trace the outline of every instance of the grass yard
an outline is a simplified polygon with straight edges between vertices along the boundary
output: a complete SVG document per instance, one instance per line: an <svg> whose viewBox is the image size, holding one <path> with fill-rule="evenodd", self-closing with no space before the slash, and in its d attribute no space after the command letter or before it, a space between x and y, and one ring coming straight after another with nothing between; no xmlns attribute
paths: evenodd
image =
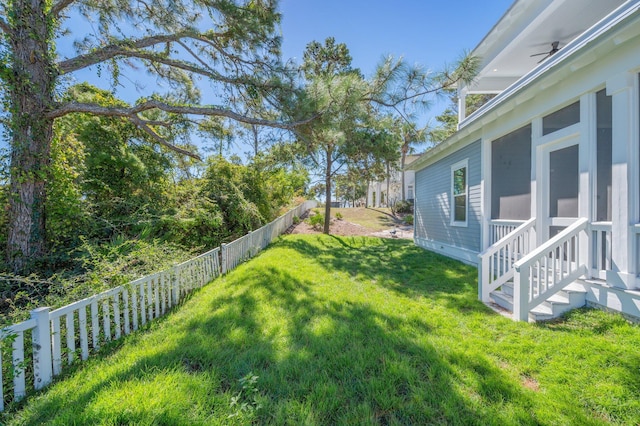
<svg viewBox="0 0 640 426"><path fill-rule="evenodd" d="M320 235L291 235L282 239L259 256L195 294L182 308L95 358L75 368L46 391L29 399L23 407L15 407L2 419L5 424L164 424L168 425L287 424L295 425L370 424L576 424L583 425L613 423L633 425L640 424L640 327L628 324L619 316L592 310L575 311L562 322L538 325L518 323L499 316L477 301L476 269L417 248L410 241L356 237L336 237Z"/></svg>
<svg viewBox="0 0 640 426"><path fill-rule="evenodd" d="M333 219L338 212L342 214L344 220L363 226L372 231L380 231L387 230L394 227L397 223L399 226L403 222L393 216L390 208L370 208L359 207L355 208L331 208L331 216Z"/></svg>

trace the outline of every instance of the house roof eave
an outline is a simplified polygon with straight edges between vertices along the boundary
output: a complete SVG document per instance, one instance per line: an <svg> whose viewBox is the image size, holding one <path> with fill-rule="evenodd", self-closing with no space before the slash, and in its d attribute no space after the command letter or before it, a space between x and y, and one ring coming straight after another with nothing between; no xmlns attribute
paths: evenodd
<svg viewBox="0 0 640 426"><path fill-rule="evenodd" d="M614 28L640 15L640 0L627 3L586 31L563 49L520 79L484 105L460 123L458 127L458 131L442 143L427 151L423 155L408 166L407 170L419 170L431 164L439 159L442 153L451 149L461 143L471 141L466 136L479 130L487 123L482 121L498 108L519 94L528 89L541 80L581 53L585 52L587 48L597 40L601 39Z"/></svg>

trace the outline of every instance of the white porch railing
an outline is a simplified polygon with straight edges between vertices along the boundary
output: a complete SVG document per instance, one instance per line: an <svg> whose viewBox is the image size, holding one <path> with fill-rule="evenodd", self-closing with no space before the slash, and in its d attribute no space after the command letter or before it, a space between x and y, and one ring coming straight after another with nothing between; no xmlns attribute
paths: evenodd
<svg viewBox="0 0 640 426"><path fill-rule="evenodd" d="M5 401L19 401L32 389L39 390L46 386L68 365L78 360L85 360L107 342L118 339L167 312L193 290L203 286L221 274L229 271L242 261L256 254L292 225L294 216L298 216L316 205L316 201L307 201L264 227L220 248L216 248L165 271L150 275L52 311L47 307L32 310L30 319L0 330L0 347L10 344L11 359L3 363L0 349L0 366L8 367L7 383L12 381L12 386L7 387L0 367L0 411L4 410ZM31 344L25 347L25 338L31 335Z"/></svg>
<svg viewBox="0 0 640 426"><path fill-rule="evenodd" d="M606 271L611 270L612 264L612 226L611 222L594 222L590 224L591 234L591 244L592 248L591 257L591 276L595 278L606 279Z"/></svg>
<svg viewBox="0 0 640 426"><path fill-rule="evenodd" d="M524 220L514 220L498 219L494 219L489 222L489 246L494 244L498 241L505 237L512 232L525 222Z"/></svg>
<svg viewBox="0 0 640 426"><path fill-rule="evenodd" d="M484 252L479 255L480 259L479 284L479 296L482 301L488 302L490 297L490 293L510 280L514 274L513 264L531 251L531 249L535 243L535 235L534 237L536 219L532 218L517 227L490 247Z"/></svg>
<svg viewBox="0 0 640 426"><path fill-rule="evenodd" d="M514 277L513 316L515 320L527 321L530 310L580 277L586 274L588 269L580 251L580 236L588 238L587 231L589 227L588 219L580 218L573 224L514 264L515 273Z"/></svg>

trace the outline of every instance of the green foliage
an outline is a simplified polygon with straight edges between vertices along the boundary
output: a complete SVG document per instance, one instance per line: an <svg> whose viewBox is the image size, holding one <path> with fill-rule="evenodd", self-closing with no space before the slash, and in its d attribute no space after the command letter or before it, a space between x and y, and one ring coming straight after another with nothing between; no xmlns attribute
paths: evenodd
<svg viewBox="0 0 640 426"><path fill-rule="evenodd" d="M336 212L335 215L336 219L341 220L343 219L343 217L342 213L338 212Z"/></svg>
<svg viewBox="0 0 640 426"><path fill-rule="evenodd" d="M413 205L411 202L407 201L400 200L392 205L391 208L392 214L396 215L397 214L408 214L413 213Z"/></svg>
<svg viewBox="0 0 640 426"><path fill-rule="evenodd" d="M90 218L89 204L84 197L82 184L84 179L86 151L83 142L78 140L72 128L61 121L55 129L55 133L52 143L51 153L52 159L50 168L52 177L47 199L47 228L49 243L54 249L62 247L70 247L78 245L80 236L86 232Z"/></svg>
<svg viewBox="0 0 640 426"><path fill-rule="evenodd" d="M262 406L259 393L257 386L258 376L257 376L250 373L240 379L239 382L241 389L236 395L231 398L230 407L234 412L228 416L228 418L249 416L253 415L255 411L259 410Z"/></svg>
<svg viewBox="0 0 640 426"><path fill-rule="evenodd" d="M206 117L227 116L231 106L238 121L251 122L267 110L271 115L261 123L286 128L277 106L288 101L293 90L293 73L280 59L279 15L276 1L225 1L180 0L144 2L113 0L62 1L7 1L0 6L0 117L6 126L11 152L10 214L5 219L11 223L8 251L13 270L23 270L35 259L44 255L52 245L56 249L90 232L104 238L121 233L148 232L135 227L143 221L152 222L164 214L160 207L166 205L167 165L166 149L198 159L192 145L178 143L201 112ZM115 98L111 93L81 85L62 95L63 90L75 73L97 71L97 76L116 93L116 87L129 94L145 89L144 78L151 76L160 92L145 94L131 105ZM74 152L84 156L83 169L72 170L63 159L68 147L53 148L52 136L55 124L59 142L73 144L60 129L71 129L84 148ZM217 105L199 105L201 84L207 84ZM218 120L213 118L200 129L219 136ZM76 56L58 53L57 45L73 46ZM86 224L87 215L100 216L101 225ZM91 28L76 24L75 20L94 23ZM53 212L53 223L44 224L49 212ZM182 171L189 175L188 161L183 161ZM70 217L63 218L64 207L70 207ZM62 181L53 189L49 188L59 177ZM78 230L68 224L78 219ZM52 238L46 242L48 227ZM82 193L79 204L75 193Z"/></svg>
<svg viewBox="0 0 640 426"><path fill-rule="evenodd" d="M436 145L444 141L453 135L457 131L458 119L458 103L457 92L452 89L447 91L447 95L450 101L450 105L439 115L435 117L438 125L428 132L428 138L432 145ZM466 116L470 115L494 97L496 94L470 94L465 98L466 108Z"/></svg>
<svg viewBox="0 0 640 426"><path fill-rule="evenodd" d="M298 143L302 146L308 163L318 168L324 178L325 202L330 205L332 194L333 178L337 171L349 160L353 153L358 152L360 139L356 137L358 129L367 126L370 112L369 103L365 100L369 86L359 71L351 67L351 57L345 43L336 44L332 37L326 39L324 45L314 41L308 44L304 54L304 62L302 66L307 82L305 93L314 106L324 113L317 119L298 130ZM329 233L329 214L326 215L323 232Z"/></svg>
<svg viewBox="0 0 640 426"><path fill-rule="evenodd" d="M351 163L345 174L340 174L335 177L335 187L334 191L337 199L340 199L346 201L351 201L352 205L356 203L356 201L366 197L367 185L367 179L368 175L360 170L352 163Z"/></svg>
<svg viewBox="0 0 640 426"><path fill-rule="evenodd" d="M208 160L208 167L203 178L203 184L199 195L211 199L219 208L222 213L222 219L226 228L230 233L224 237L238 237L253 229L258 228L267 221L270 210L267 191L257 173L244 166L231 163L220 157L215 157Z"/></svg>
<svg viewBox="0 0 640 426"><path fill-rule="evenodd" d="M168 152L142 142L144 138L132 124L119 118L99 117L82 114L77 114L57 120L52 144L51 181L47 203L47 227L50 247L56 252L76 245L80 236L106 238L119 234L134 235L141 230L139 225L161 215L163 206L167 205L171 171L175 164L172 157ZM66 99L82 102L93 102L105 107L122 106L110 93L91 86L86 83L71 87L65 95Z"/></svg>
<svg viewBox="0 0 640 426"><path fill-rule="evenodd" d="M325 221L325 216L317 210L315 210L313 215L310 215L306 221L312 227L317 230L321 230L323 228Z"/></svg>
<svg viewBox="0 0 640 426"><path fill-rule="evenodd" d="M75 114L60 119L56 122L51 151L52 160L48 172L51 177L46 202L46 223L49 253L38 258L34 265L34 275L27 277L9 275L5 283L0 283L0 293L9 302L0 304L0 315L19 316L16 312L52 300L69 303L75 300L57 292L63 287L67 294L94 294L98 282L86 275L95 270L98 278L104 285L115 285L115 276L107 278L101 271L105 264L123 262L123 267L116 273L124 279L136 274L135 264L146 264L147 250L122 251L125 246L162 247L190 252L209 249L241 236L275 218L297 195L304 194L308 179L308 172L298 164L283 165L266 155L247 165L218 158L211 159L202 172L203 177L194 177L198 172L198 166L169 151L147 143L146 137L128 121L117 118ZM111 93L86 84L71 87L63 96L65 100L98 104L108 108L123 106ZM0 188L0 229L5 228L9 218L7 214L7 185ZM111 252L118 255L108 260L100 255L103 248L115 244L122 248Z"/></svg>
<svg viewBox="0 0 640 426"><path fill-rule="evenodd" d="M403 222L408 225L413 225L414 221L414 217L412 214L408 214L403 218Z"/></svg>
<svg viewBox="0 0 640 426"><path fill-rule="evenodd" d="M7 273L0 274L0 327L9 325L27 319L30 310L42 306L59 307L69 304L140 277L163 270L192 257L197 251L188 250L167 242L135 240L119 237L106 242L88 241L83 239L81 244L74 249L72 265L73 269L58 271L45 278L39 275L20 276Z"/></svg>
<svg viewBox="0 0 640 426"><path fill-rule="evenodd" d="M218 246L224 239L229 232L224 226L223 214L218 205L212 200L204 196L198 196L197 192L183 198L184 202L176 207L174 214L166 213L148 227L149 238L157 238L163 241L172 242L186 248L198 248L205 250ZM191 181L180 184L182 192L187 188L192 188L196 185Z"/></svg>
<svg viewBox="0 0 640 426"><path fill-rule="evenodd" d="M343 75L359 71L352 69L351 64L352 58L346 44L342 43L336 43L334 37L328 37L325 41L324 45L317 41L313 41L307 44L303 56L303 64L301 68L307 78L312 80L318 77L332 77L338 75Z"/></svg>
<svg viewBox="0 0 640 426"><path fill-rule="evenodd" d="M277 216L281 207L288 204L298 194L303 193L308 177L306 170L296 167L288 169L276 164L271 164L266 160L259 157L248 165L234 164L219 156L209 158L207 168L203 177L199 196L212 200L217 205L221 215L223 228L223 238L238 237L269 222Z"/></svg>

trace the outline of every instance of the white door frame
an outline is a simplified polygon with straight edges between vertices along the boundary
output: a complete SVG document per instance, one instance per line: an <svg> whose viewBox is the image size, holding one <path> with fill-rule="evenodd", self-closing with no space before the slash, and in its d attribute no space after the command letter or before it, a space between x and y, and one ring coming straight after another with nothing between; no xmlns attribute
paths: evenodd
<svg viewBox="0 0 640 426"><path fill-rule="evenodd" d="M579 152L578 164L580 164L580 157L581 145L580 140L579 123L566 128L545 136L541 137L538 141L536 149L536 174L538 179L537 183L536 206L536 215L538 224L536 233L539 245L543 243L549 239L549 228L553 226L568 226L574 222L578 217L567 218L563 217L549 218L550 199L549 201L550 189L550 154L555 151L577 145ZM578 180L579 184L578 197L578 204L580 205L581 199L584 195L584 190L580 176L580 165L578 167Z"/></svg>

